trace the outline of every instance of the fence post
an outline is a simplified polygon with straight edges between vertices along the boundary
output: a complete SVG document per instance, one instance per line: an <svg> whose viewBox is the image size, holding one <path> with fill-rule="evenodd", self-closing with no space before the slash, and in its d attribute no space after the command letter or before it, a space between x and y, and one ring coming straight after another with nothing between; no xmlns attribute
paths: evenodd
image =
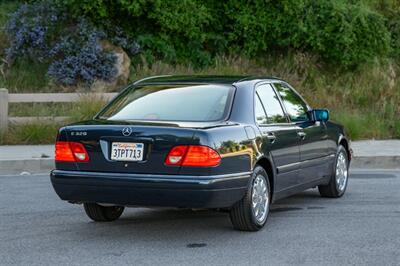
<svg viewBox="0 0 400 266"><path fill-rule="evenodd" d="M8 125L8 90L4 88L0 88L0 133L3 133L7 131Z"/></svg>

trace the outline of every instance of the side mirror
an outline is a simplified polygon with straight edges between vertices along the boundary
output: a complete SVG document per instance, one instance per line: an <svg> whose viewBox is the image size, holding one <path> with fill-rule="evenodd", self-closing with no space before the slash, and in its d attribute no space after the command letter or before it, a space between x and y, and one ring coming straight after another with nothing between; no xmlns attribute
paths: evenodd
<svg viewBox="0 0 400 266"><path fill-rule="evenodd" d="M326 109L314 109L313 112L314 116L314 120L317 121L324 121L324 122L329 120L329 111Z"/></svg>

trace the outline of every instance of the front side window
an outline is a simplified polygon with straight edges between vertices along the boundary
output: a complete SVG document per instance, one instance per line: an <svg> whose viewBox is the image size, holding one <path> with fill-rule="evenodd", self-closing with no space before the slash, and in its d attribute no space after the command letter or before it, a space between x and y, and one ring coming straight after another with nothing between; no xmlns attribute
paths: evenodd
<svg viewBox="0 0 400 266"><path fill-rule="evenodd" d="M256 90L259 96L266 113L267 117L267 124L283 123L287 123L288 122L281 105L277 96L274 90L270 84L265 84L258 86Z"/></svg>
<svg viewBox="0 0 400 266"><path fill-rule="evenodd" d="M283 103L290 118L292 122L298 122L309 121L308 110L307 104L301 99L301 97L290 88L286 85L281 83L276 83L274 85L279 93Z"/></svg>
<svg viewBox="0 0 400 266"><path fill-rule="evenodd" d="M214 85L148 85L150 86L134 87L130 88L120 95L100 112L97 118L111 120L140 120L163 121L187 121L202 122L223 120L228 115L234 92L234 86Z"/></svg>

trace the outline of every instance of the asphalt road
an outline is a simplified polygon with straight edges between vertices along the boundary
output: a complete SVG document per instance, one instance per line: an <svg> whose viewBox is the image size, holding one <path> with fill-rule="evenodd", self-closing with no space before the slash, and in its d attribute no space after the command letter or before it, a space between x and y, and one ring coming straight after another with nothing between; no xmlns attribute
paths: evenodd
<svg viewBox="0 0 400 266"><path fill-rule="evenodd" d="M317 190L313 189L274 204L267 226L264 230L254 233L233 231L227 214L209 211L198 211L163 209L127 209L119 221L108 223L94 223L87 218L81 206L68 204L58 199L51 186L48 176L0 176L0 265L112 265L203 265L207 264L220 265L283 265L290 264L323 265L364 264L373 265L400 265L400 172L382 171L352 172L347 193L340 199L326 199L319 197Z"/></svg>

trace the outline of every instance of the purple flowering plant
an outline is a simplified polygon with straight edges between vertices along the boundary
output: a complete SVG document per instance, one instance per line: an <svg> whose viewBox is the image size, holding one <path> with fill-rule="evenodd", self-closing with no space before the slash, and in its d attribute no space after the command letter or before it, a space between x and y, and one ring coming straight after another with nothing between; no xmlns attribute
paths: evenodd
<svg viewBox="0 0 400 266"><path fill-rule="evenodd" d="M89 86L97 79L111 81L115 78L117 71L115 64L116 58L114 54L103 49L101 41L106 39L115 45L121 46L131 55L137 54L140 49L136 42L127 37L122 30L117 27L105 31L103 26L96 26L85 18L76 19L69 16L67 11L55 5L52 1L44 0L21 5L17 11L11 14L5 29L10 41L10 46L6 51L6 59L10 64L18 58L22 57L48 64L48 75L57 84L67 86L82 84Z"/></svg>

